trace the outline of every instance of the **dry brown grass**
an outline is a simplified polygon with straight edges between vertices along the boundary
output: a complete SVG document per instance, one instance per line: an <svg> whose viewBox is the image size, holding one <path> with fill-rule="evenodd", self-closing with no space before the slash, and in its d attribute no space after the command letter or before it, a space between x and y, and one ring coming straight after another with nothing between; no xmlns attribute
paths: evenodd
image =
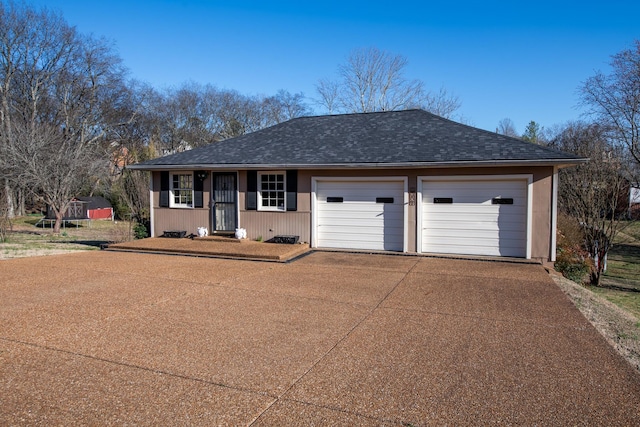
<svg viewBox="0 0 640 427"><path fill-rule="evenodd" d="M13 220L5 242L0 242L0 259L6 259L59 254L84 250L94 250L99 249L101 244L108 243L124 242L132 239L132 229L129 222L121 221L102 221L82 222L77 225L69 224L61 230L60 234L55 235L50 227L35 226L41 217L35 216L17 218Z"/></svg>
<svg viewBox="0 0 640 427"><path fill-rule="evenodd" d="M558 274L552 274L552 278L582 313L604 337L611 346L628 361L631 365L640 371L640 322L635 316L584 287Z"/></svg>

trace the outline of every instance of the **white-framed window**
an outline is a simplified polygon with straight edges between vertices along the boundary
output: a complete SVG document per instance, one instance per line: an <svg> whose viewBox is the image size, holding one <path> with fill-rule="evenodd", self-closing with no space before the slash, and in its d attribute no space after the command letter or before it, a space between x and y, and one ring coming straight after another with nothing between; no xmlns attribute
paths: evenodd
<svg viewBox="0 0 640 427"><path fill-rule="evenodd" d="M286 173L283 171L267 171L258 173L258 209L261 210L286 211Z"/></svg>
<svg viewBox="0 0 640 427"><path fill-rule="evenodd" d="M171 190L170 207L193 208L193 173L171 173Z"/></svg>

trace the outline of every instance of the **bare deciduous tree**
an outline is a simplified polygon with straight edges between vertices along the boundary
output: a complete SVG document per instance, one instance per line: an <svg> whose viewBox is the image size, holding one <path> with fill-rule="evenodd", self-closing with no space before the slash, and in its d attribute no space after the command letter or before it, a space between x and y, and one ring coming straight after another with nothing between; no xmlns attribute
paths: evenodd
<svg viewBox="0 0 640 427"><path fill-rule="evenodd" d="M301 93L292 94L284 90L279 90L276 95L263 98L262 103L263 114L265 122L265 127L273 125L298 117L309 115L310 111L304 101L304 95Z"/></svg>
<svg viewBox="0 0 640 427"><path fill-rule="evenodd" d="M461 103L458 97L449 93L449 91L442 86L437 92L429 92L424 95L420 108L446 118L452 118L455 112L461 107ZM462 120L460 117L458 120Z"/></svg>
<svg viewBox="0 0 640 427"><path fill-rule="evenodd" d="M212 122L213 111L214 105L207 102L205 90L202 86L190 82L176 89L167 90L164 94L156 93L153 100L149 105L148 114L152 123L152 136L154 143L160 150L160 154L168 154L207 144L215 141L215 126Z"/></svg>
<svg viewBox="0 0 640 427"><path fill-rule="evenodd" d="M611 73L607 75L599 71L584 83L581 89L582 104L589 108L588 113L596 117L599 122L606 124L612 138L618 143L625 146L637 163L640 163L640 40L636 40L632 48L624 50L614 55L610 63L611 67Z"/></svg>
<svg viewBox="0 0 640 427"><path fill-rule="evenodd" d="M0 80L3 86L0 96L2 126L0 130L0 157L3 178L14 187L8 190L29 192L32 196L47 203L56 214L55 232L59 232L62 217L71 199L107 169L105 153L100 151L109 123L104 115L105 105L116 104L122 91L124 72L120 65L120 60L105 41L79 34L58 15L44 9L39 11L27 6L10 3L6 8L0 3ZM98 171L98 165L102 165L102 171Z"/></svg>
<svg viewBox="0 0 640 427"><path fill-rule="evenodd" d="M590 276L591 284L599 285L601 276L606 266L606 257L613 244L613 239L624 223L620 214L620 204L626 193L627 184L625 162L622 151L607 140L606 129L599 125L576 122L567 124L551 142L550 146L590 159L585 163L561 170L558 190L559 208L566 213L577 220L582 227L585 239L585 248L591 255L594 261L595 267Z"/></svg>
<svg viewBox="0 0 640 427"><path fill-rule="evenodd" d="M275 96L248 96L232 90L220 90L212 86L190 83L163 93L155 92L147 113L151 125L150 132L152 143L159 148L159 154L172 153L188 147L196 147L241 135L297 117L310 114L302 93L292 94L281 89Z"/></svg>
<svg viewBox="0 0 640 427"><path fill-rule="evenodd" d="M222 140L246 134L255 131L264 127L264 123L261 102L254 97L243 95L236 91L227 91L214 92L210 94L212 101L216 107L215 111L214 120L217 140Z"/></svg>
<svg viewBox="0 0 640 427"><path fill-rule="evenodd" d="M112 200L121 218L130 219L140 224L147 226L150 220L149 182L150 178L150 172L124 169L118 177L114 181L105 194Z"/></svg>
<svg viewBox="0 0 640 427"><path fill-rule="evenodd" d="M56 218L54 232L59 233L63 218L72 198L78 195L85 184L105 167L104 161L96 152L98 145L90 141L82 141L65 137L64 132L56 126L45 124L39 124L33 128L15 126L12 140L5 149L3 154L11 159L11 163L5 166L5 170L13 176L15 180L23 185L23 189L48 205L54 211Z"/></svg>
<svg viewBox="0 0 640 427"><path fill-rule="evenodd" d="M59 15L10 2L0 5L0 150L13 139L13 121L18 120L34 123L39 119L37 105L48 102L41 98L53 76L66 64L71 54L71 46L75 33ZM19 198L20 186L11 176L4 175L5 194L9 217L15 214L15 200Z"/></svg>
<svg viewBox="0 0 640 427"><path fill-rule="evenodd" d="M2 194L4 189L0 187L0 243L6 242L8 238L8 234L11 230L12 225L11 220L9 216L9 211L7 206L6 197Z"/></svg>
<svg viewBox="0 0 640 427"><path fill-rule="evenodd" d="M316 88L319 98L316 102L316 104L326 109L328 114L334 114L340 112L339 99L340 84L336 81L330 80L325 78L318 81Z"/></svg>
<svg viewBox="0 0 640 427"><path fill-rule="evenodd" d="M342 80L343 90L341 101L345 109L354 112L389 111L414 107L418 106L424 91L422 82L415 80L407 81L402 74L407 64L407 59L400 55L394 55L374 48L354 50L348 58L346 64L339 66L339 74Z"/></svg>
<svg viewBox="0 0 640 427"><path fill-rule="evenodd" d="M400 110L414 108L422 108L444 117L450 117L461 106L458 98L451 95L442 87L438 92L433 93L426 90L423 82L417 79L409 80L405 78L404 73L408 62L406 58L401 55L396 55L373 47L364 49L356 49L351 52L345 64L339 65L338 70L338 79L334 81L326 79L320 80L316 86L320 98L317 102L331 114L335 112L348 113L357 113Z"/></svg>
<svg viewBox="0 0 640 427"><path fill-rule="evenodd" d="M496 133L511 137L519 138L521 136L517 132L515 126L513 122L510 118L503 118L498 124L496 131Z"/></svg>
<svg viewBox="0 0 640 427"><path fill-rule="evenodd" d="M127 170L125 166L155 157L155 148L152 143L151 134L154 124L149 113L152 109L152 104L157 94L150 86L131 80L126 86L120 86L118 91L113 91L111 98L115 102L107 102L103 107L103 120L111 125L106 127L103 148L103 157L107 159L109 163L108 174L100 178L95 187L95 191L112 201L116 215L123 219L132 219L141 224L147 224L149 220L149 195L148 191L149 181L148 173Z"/></svg>

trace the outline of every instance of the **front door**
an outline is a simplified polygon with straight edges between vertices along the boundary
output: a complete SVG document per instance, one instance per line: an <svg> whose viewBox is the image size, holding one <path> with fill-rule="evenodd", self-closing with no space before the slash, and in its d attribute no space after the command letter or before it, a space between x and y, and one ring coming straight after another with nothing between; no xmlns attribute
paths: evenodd
<svg viewBox="0 0 640 427"><path fill-rule="evenodd" d="M213 228L214 232L225 232L234 231L237 227L237 186L236 188L237 177L236 173L213 173L212 185L213 183L211 206Z"/></svg>

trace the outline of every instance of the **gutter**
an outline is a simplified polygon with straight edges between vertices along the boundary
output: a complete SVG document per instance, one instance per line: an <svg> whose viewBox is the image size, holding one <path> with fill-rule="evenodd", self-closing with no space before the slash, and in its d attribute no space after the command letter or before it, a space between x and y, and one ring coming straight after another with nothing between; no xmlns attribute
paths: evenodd
<svg viewBox="0 0 640 427"><path fill-rule="evenodd" d="M150 171L214 169L219 170L283 169L380 169L384 168L405 169L424 169L448 167L474 167L517 166L555 166L562 168L587 162L589 158L566 159L507 160L472 161L426 162L380 163L350 163L336 164L332 163L324 164L297 164L293 163L273 164L208 164L204 163L184 164L153 165L137 164L125 167L131 170L145 170Z"/></svg>

